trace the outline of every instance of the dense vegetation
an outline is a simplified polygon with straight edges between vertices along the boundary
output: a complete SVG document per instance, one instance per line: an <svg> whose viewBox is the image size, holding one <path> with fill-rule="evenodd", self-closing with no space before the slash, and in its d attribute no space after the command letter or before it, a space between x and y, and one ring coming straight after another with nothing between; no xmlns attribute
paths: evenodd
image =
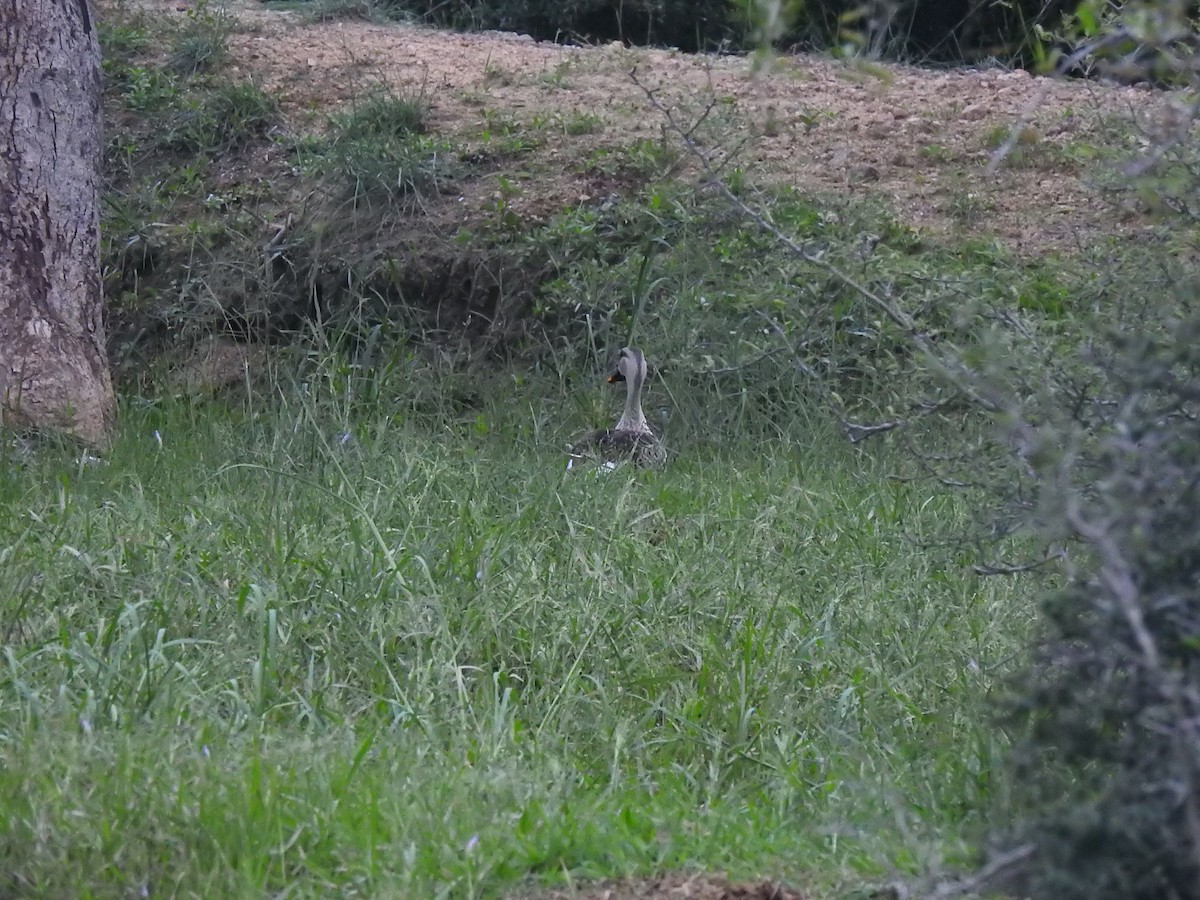
<svg viewBox="0 0 1200 900"><path fill-rule="evenodd" d="M623 189L611 205L568 205L530 229L504 203L519 189L504 173L529 151L529 131L502 125L471 146L431 131L422 99L375 91L316 129L294 133L259 87L223 77L229 21L201 4L178 26L129 12L104 20L109 139L104 258L123 399L121 434L101 462L66 447L5 442L0 477L1 758L6 892L22 895L309 895L492 896L546 882L694 867L778 876L830 896L896 877L935 879L976 865L986 840L1051 848L1021 873L1030 895L1185 896L1196 781L1190 747L1195 659L1194 539L1186 527L1195 492L1194 357L1185 328L1194 280L1186 215L1152 251L1114 243L1030 261L988 244L933 246L868 202L757 188L737 169L727 195L694 185L673 142L637 142L593 162ZM665 472L566 473L560 450L571 433L610 414L598 373L610 349L630 340L654 349L648 412L674 454ZM474 226L437 241L423 225L443 183L497 178L501 197ZM191 348L214 337L258 352L250 375L196 385L176 377ZM1096 567L1114 546L1145 603L1154 655ZM987 577L1007 562L1065 555L1077 566ZM231 190L222 175L252 159L272 177ZM265 246L257 235L300 195L305 209ZM484 291L464 277L483 259L504 289ZM1100 846L1112 863L1098 889L1091 851ZM738 201L768 212L775 234L744 215ZM1157 197L1186 198L1177 167ZM1131 847L1127 822L1163 839ZM819 269L788 245L821 248Z"/></svg>
<svg viewBox="0 0 1200 900"><path fill-rule="evenodd" d="M666 475L566 478L553 421L525 395L492 401L469 422L406 415L404 371L387 378L314 371L294 400L271 409L126 405L122 438L101 466L75 465L67 452L4 468L6 635L3 772L9 890L38 894L303 892L489 895L531 875L584 877L701 864L745 875L768 872L822 885L965 854L963 824L979 822L1004 739L985 726L988 691L1021 654L1032 611L1007 582L987 581L913 547L965 528L971 509L955 498L890 480L890 467L841 445L818 420L798 420L766 447L734 433L719 446L677 445L679 460Z"/></svg>
<svg viewBox="0 0 1200 900"><path fill-rule="evenodd" d="M868 5L857 0L808 0L804 3L754 0L586 0L468 0L452 3L423 0L304 0L318 15L334 17L348 15L403 17L446 28L517 30L542 39L592 42L620 40L639 45L672 46L687 50L754 50L766 36L783 45L865 51L877 57L957 64L988 59L1031 65L1045 58L1051 29L1057 29L1072 5L1058 0L1023 0L1013 3L906 2Z"/></svg>
<svg viewBox="0 0 1200 900"><path fill-rule="evenodd" d="M1099 413L1104 426L1059 426L1073 461L1052 453L1052 467L1076 485L1047 492L1057 519L1089 548L1070 581L1045 600L1047 627L1036 661L1021 679L1018 712L1032 735L1017 759L1022 768L1018 784L1035 811L1018 830L1039 849L1022 889L1044 897L1195 897L1200 889L1200 753L1199 716L1200 554L1193 522L1200 476L1196 409L1200 363L1196 349L1196 319L1189 319L1168 341L1129 333L1111 357L1098 362L1105 396L1118 401Z"/></svg>

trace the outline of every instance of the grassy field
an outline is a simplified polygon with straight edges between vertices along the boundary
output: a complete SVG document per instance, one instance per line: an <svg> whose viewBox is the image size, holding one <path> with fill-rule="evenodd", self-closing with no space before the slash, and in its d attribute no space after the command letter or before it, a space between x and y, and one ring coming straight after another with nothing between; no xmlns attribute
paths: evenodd
<svg viewBox="0 0 1200 900"><path fill-rule="evenodd" d="M795 438L674 447L666 472L566 473L558 440L502 401L458 431L376 407L339 422L333 397L300 391L277 405L127 406L117 444L102 464L82 464L66 449L6 460L0 482L4 656L0 692L5 894L44 896L496 896L532 883L694 866L784 877L826 896L896 870L910 872L959 860L992 794L992 764L1005 739L987 721L988 690L1021 649L1032 607L1012 580L980 580L925 547L963 526L972 511L957 497L889 478L889 453L853 450L817 418L796 422Z"/></svg>

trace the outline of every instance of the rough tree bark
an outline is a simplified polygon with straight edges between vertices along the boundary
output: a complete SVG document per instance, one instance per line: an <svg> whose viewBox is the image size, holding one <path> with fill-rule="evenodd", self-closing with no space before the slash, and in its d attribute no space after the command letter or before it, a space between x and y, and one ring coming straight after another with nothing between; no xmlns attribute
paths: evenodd
<svg viewBox="0 0 1200 900"><path fill-rule="evenodd" d="M101 161L101 88L100 55L95 25L85 0L0 0L0 420L13 427L65 430L91 443L105 443L113 425L114 401L103 332L103 303L99 265L98 214Z"/></svg>

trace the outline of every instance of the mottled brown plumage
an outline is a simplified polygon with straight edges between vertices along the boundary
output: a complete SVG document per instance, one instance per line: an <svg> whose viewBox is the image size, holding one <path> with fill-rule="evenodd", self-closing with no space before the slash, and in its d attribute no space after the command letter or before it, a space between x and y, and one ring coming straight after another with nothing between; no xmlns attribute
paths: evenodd
<svg viewBox="0 0 1200 900"><path fill-rule="evenodd" d="M626 347L621 349L615 370L608 377L609 383L625 382L627 386L626 403L622 414L614 427L595 431L575 443L571 448L568 469L577 462L592 461L610 465L628 462L645 467L662 466L666 460L666 450L650 429L644 415L641 404L641 394L646 377L647 367L643 353L639 349Z"/></svg>

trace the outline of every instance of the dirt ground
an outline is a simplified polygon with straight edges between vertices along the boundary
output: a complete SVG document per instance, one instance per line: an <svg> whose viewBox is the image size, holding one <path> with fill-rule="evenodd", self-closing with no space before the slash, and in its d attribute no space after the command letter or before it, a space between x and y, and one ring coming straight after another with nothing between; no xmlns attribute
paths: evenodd
<svg viewBox="0 0 1200 900"><path fill-rule="evenodd" d="M515 167L538 173L507 201L518 214L535 220L606 190L579 164L600 149L629 147L637 139L661 140L665 118L646 95L648 89L687 127L711 107L701 136L718 156L737 152L735 163L753 177L821 193L860 195L886 204L900 221L931 236L995 238L1024 256L1085 245L1106 234L1134 235L1146 225L1134 202L1104 196L1094 182L1109 166L1093 158L1116 139L1129 144L1141 127L1151 133L1169 113L1170 95L1160 91L1079 81L1060 81L1002 69L935 72L897 65L843 61L815 55L781 57L757 73L750 59L609 46L576 48L503 33L457 34L403 25L350 21L309 24L301 14L237 0L230 8L241 26L233 38L233 72L260 80L298 128L322 128L327 115L378 82L406 96L422 96L432 104L431 131L470 141L503 128L537 134L535 157ZM994 148L1010 134L1020 135L1015 152L993 175L985 171ZM493 200L494 183L458 199L466 220L475 206ZM148 0L153 6L180 14L185 4Z"/></svg>
<svg viewBox="0 0 1200 900"><path fill-rule="evenodd" d="M675 874L666 876L644 879L624 879L568 889L508 895L509 900L807 900L804 895L776 882L766 880L750 884L732 884L722 876L693 874Z"/></svg>

